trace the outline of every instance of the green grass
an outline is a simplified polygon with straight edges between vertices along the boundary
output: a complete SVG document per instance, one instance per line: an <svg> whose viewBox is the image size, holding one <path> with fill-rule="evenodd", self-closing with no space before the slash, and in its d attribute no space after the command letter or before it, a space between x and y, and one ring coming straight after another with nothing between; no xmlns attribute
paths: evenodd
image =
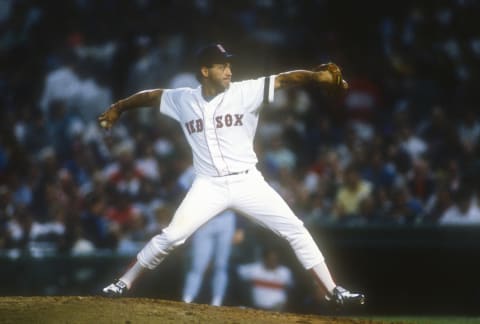
<svg viewBox="0 0 480 324"><path fill-rule="evenodd" d="M381 317L369 318L370 320L378 322L384 323L395 324L393 323L410 324L471 324L480 323L480 317L430 317L426 316L424 317Z"/></svg>

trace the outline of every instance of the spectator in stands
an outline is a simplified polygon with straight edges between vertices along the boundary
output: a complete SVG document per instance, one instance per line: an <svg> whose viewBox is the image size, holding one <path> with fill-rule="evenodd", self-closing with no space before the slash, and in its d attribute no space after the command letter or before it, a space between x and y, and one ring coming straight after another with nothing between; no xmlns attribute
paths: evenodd
<svg viewBox="0 0 480 324"><path fill-rule="evenodd" d="M413 167L411 171L407 174L407 178L409 189L413 196L414 197L423 203L425 203L431 196L434 192L435 188L435 180L433 175L429 164L427 160L423 158L417 158L413 163Z"/></svg>
<svg viewBox="0 0 480 324"><path fill-rule="evenodd" d="M454 202L443 214L438 221L442 225L480 225L480 210L476 204L474 203L473 194L469 189L463 188L454 194Z"/></svg>
<svg viewBox="0 0 480 324"><path fill-rule="evenodd" d="M53 70L48 73L45 78L44 87L40 102L40 106L44 114L47 115L52 102L58 102L65 105L69 110L75 102L75 100L78 96L78 92L81 87L81 81L76 70L78 66L77 60L72 52L65 51L63 55L63 63Z"/></svg>
<svg viewBox="0 0 480 324"><path fill-rule="evenodd" d="M462 114L461 119L457 127L457 134L461 144L463 148L466 152L470 152L474 150L480 138L480 121L474 109L466 109Z"/></svg>
<svg viewBox="0 0 480 324"><path fill-rule="evenodd" d="M427 152L428 146L423 139L416 135L413 130L411 126L404 125L399 131L399 139L400 147L409 154L409 157L414 161L420 157Z"/></svg>
<svg viewBox="0 0 480 324"><path fill-rule="evenodd" d="M134 154L134 141L122 141L114 147L114 153L118 158L118 162L115 162L109 165L105 168L104 173L110 184L117 190L126 192L132 196L137 197L140 192L145 175L141 168L137 164Z"/></svg>
<svg viewBox="0 0 480 324"><path fill-rule="evenodd" d="M266 248L263 252L261 260L250 264L240 265L237 270L240 278L246 281L250 284L252 305L256 308L279 311L287 310L289 290L293 284L292 274L289 268L279 263L279 255L277 251L271 248Z"/></svg>
<svg viewBox="0 0 480 324"><path fill-rule="evenodd" d="M377 149L369 152L368 160L363 167L361 171L363 177L367 180L376 188L390 188L394 185L397 178L397 171L395 166L392 162L385 159L384 156L384 152L379 149Z"/></svg>
<svg viewBox="0 0 480 324"><path fill-rule="evenodd" d="M394 189L392 193L392 207L388 216L387 223L398 225L402 225L413 224L421 220L423 213L423 206L420 201L414 198L411 194L407 187L403 186Z"/></svg>
<svg viewBox="0 0 480 324"><path fill-rule="evenodd" d="M65 251L67 247L67 222L68 212L63 206L56 206L50 211L51 217L48 221L41 222L34 220L29 227L28 224L28 217L25 221L26 228L30 229L28 236L28 242L29 252L34 256L41 257L47 255L53 255L57 253Z"/></svg>
<svg viewBox="0 0 480 324"><path fill-rule="evenodd" d="M350 124L357 132L358 136L363 140L370 140L373 135L373 128L372 126L374 118L380 114L379 108L381 108L382 102L382 95L381 90L377 84L368 79L368 75L357 73L357 75L353 75L349 83L350 87L344 99L344 105L346 110L347 120Z"/></svg>
<svg viewBox="0 0 480 324"><path fill-rule="evenodd" d="M30 213L28 209L23 208L16 210L14 217L8 220L4 225L4 230L2 238L3 242L2 248L7 249L17 249L23 252L27 252L29 241L30 243L30 234L32 226L34 219L32 213Z"/></svg>
<svg viewBox="0 0 480 324"><path fill-rule="evenodd" d="M292 150L286 146L281 136L275 136L271 141L269 148L264 152L264 163L268 174L276 177L280 174L282 169L286 169L288 171L292 171L296 164L296 157Z"/></svg>
<svg viewBox="0 0 480 324"><path fill-rule="evenodd" d="M315 229L315 227L334 223L335 219L331 211L331 200L326 196L326 192L320 188L318 192L310 195L309 200L310 205L309 205L307 210L303 214L301 218L304 222L307 228L311 228Z"/></svg>
<svg viewBox="0 0 480 324"><path fill-rule="evenodd" d="M334 204L334 213L337 220L344 223L355 222L359 220L360 212L360 206L363 200L364 200L371 195L372 189L371 184L361 178L356 166L354 165L350 165L345 170L343 183L339 188L337 192Z"/></svg>
<svg viewBox="0 0 480 324"><path fill-rule="evenodd" d="M115 239L113 235L110 221L106 218L106 206L105 197L101 196L96 193L91 193L86 197L85 202L86 207L80 216L81 220L82 232L85 238L92 242L96 248L104 248L113 249L116 245Z"/></svg>
<svg viewBox="0 0 480 324"><path fill-rule="evenodd" d="M123 230L127 230L134 227L142 216L139 209L134 206L132 202L132 196L127 192L117 190L113 192L110 201L109 205L106 210L106 216L109 221L113 222L117 225Z"/></svg>
<svg viewBox="0 0 480 324"><path fill-rule="evenodd" d="M18 140L20 145L27 151L30 156L37 157L37 153L38 154L51 143L51 135L49 132L49 127L47 119L43 112L39 110L34 109L27 113L27 118L25 125L24 135Z"/></svg>
<svg viewBox="0 0 480 324"><path fill-rule="evenodd" d="M364 225L369 224L387 224L391 223L390 218L392 211L392 202L390 196L390 190L384 187L377 187L372 193L372 195L368 197L361 202L360 209L361 220Z"/></svg>
<svg viewBox="0 0 480 324"><path fill-rule="evenodd" d="M453 204L453 200L452 193L451 189L446 185L442 185L437 188L435 193L430 198L427 202L425 206L425 216L423 222L427 224L435 224L439 223L440 218L445 214L446 210L450 208Z"/></svg>
<svg viewBox="0 0 480 324"><path fill-rule="evenodd" d="M431 162L432 168L443 168L448 164L448 160L453 156L460 156L462 147L460 144L454 124L447 113L445 108L436 104L431 110L431 115L420 129L420 134L425 140L428 146L428 156Z"/></svg>
<svg viewBox="0 0 480 324"><path fill-rule="evenodd" d="M138 157L135 162L136 168L146 178L153 181L158 181L160 178L160 170L158 161L155 155L154 149L152 144L145 138L141 138L136 140L138 144L136 157L137 155Z"/></svg>
<svg viewBox="0 0 480 324"><path fill-rule="evenodd" d="M110 88L102 85L98 80L99 78L94 72L94 67L93 62L86 59L78 74L79 79L75 95L74 100L71 104L71 112L74 112L81 118L82 122L89 123L93 123L96 117L112 100L112 94Z"/></svg>

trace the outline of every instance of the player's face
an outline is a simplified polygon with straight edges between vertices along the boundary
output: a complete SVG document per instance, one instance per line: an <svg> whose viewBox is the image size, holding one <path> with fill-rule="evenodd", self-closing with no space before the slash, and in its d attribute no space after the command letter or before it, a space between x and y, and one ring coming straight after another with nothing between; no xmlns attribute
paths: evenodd
<svg viewBox="0 0 480 324"><path fill-rule="evenodd" d="M222 91L228 88L230 84L232 75L231 67L230 63L226 63L222 64L213 64L208 70L208 78L212 84L218 89Z"/></svg>

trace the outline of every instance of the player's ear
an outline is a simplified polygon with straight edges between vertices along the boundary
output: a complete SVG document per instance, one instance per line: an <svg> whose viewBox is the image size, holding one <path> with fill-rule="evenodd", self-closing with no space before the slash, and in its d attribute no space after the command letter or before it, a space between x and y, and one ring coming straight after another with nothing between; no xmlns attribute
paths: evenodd
<svg viewBox="0 0 480 324"><path fill-rule="evenodd" d="M202 76L206 78L207 78L209 73L209 69L208 68L204 66L203 68L202 66L200 71Z"/></svg>

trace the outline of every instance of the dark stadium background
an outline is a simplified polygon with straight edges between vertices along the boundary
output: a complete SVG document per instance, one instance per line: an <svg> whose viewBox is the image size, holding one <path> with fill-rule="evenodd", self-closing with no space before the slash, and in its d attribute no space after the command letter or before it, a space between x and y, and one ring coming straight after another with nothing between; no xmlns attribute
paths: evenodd
<svg viewBox="0 0 480 324"><path fill-rule="evenodd" d="M145 111L124 116L113 134L107 137L95 126L96 116L116 100L143 89L168 86L179 73L191 71L193 54L199 46L218 40L237 56L233 67L234 79L257 77L332 61L342 66L345 78L351 83L350 97L332 99L316 88L287 92L285 102L264 113L256 143L262 171L273 182L308 226L326 256L335 278L347 287L367 293L368 304L361 314L386 315L479 315L480 236L479 223L442 225L442 216L449 207L468 198L474 209L480 202L479 179L480 161L479 72L480 64L480 2L471 0L431 1L303 1L283 0L217 1L89 0L65 1L2 0L0 10L0 295L91 295L124 270L142 244L164 223L181 197L174 183L190 157L179 127L157 113ZM285 244L251 224L241 221L246 233L244 242L234 247L227 305L244 305L246 293L235 274L235 265L255 260L264 245L275 245L283 250L282 261L294 271L296 284L291 293L290 311L322 314L329 311L318 305L309 280ZM131 295L179 300L187 256L188 242L133 290ZM371 199L355 215L333 218L331 208L348 161L354 163L361 177L373 184ZM135 193L120 191L104 171L127 149L133 150L133 158L155 161L161 175L139 180L142 187ZM105 218L107 208L117 208L120 201L139 205L145 220L128 226L119 226ZM271 136L277 130L282 150L295 160L293 165L280 165L272 156ZM61 68L76 76L73 83L54 83L47 91L47 79ZM85 222L85 214L99 199L106 205L101 221ZM307 178L322 182L315 189L307 188ZM200 302L208 302L208 290L204 289Z"/></svg>

